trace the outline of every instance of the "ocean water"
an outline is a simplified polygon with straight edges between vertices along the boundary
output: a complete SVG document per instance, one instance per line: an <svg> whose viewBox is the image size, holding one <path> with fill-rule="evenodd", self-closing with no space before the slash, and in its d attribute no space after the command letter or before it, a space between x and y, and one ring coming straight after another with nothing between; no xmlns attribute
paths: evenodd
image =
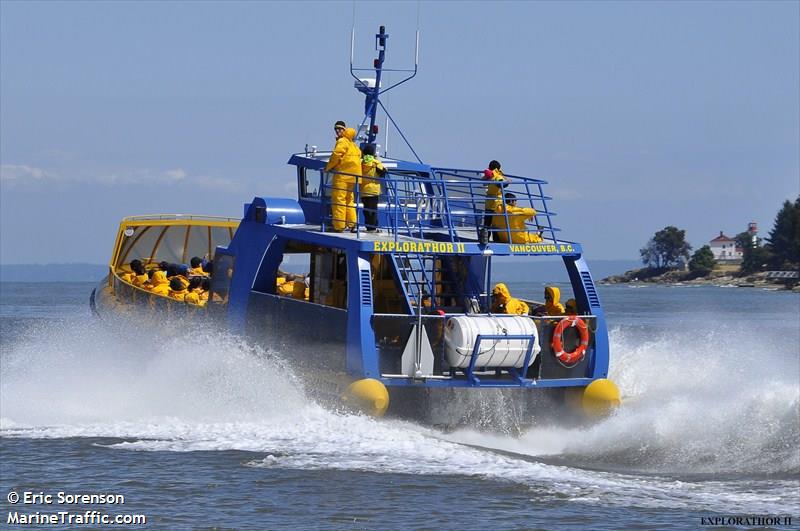
<svg viewBox="0 0 800 531"><path fill-rule="evenodd" d="M745 527L758 522L780 529L800 525L800 295L743 288L599 286L609 323L612 352L611 378L619 384L626 403L611 417L587 426L538 425L521 433L468 429L445 432L413 423L332 412L308 399L284 354L201 329L166 339L136 325L122 334L100 326L88 313L89 283L36 284L0 283L0 516L5 524L9 515L97 509L106 514L144 514L149 528L356 529L544 529L565 528L624 529L702 528L714 521ZM122 494L125 504L9 503L9 493ZM511 283L515 295L541 299L542 283ZM769 516L780 520L743 520Z"/></svg>

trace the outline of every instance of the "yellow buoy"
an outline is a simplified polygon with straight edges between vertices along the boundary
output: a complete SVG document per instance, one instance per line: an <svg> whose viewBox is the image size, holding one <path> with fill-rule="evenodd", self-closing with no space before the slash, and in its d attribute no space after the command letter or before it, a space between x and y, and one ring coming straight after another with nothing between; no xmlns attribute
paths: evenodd
<svg viewBox="0 0 800 531"><path fill-rule="evenodd" d="M389 395L386 387L381 381L374 379L369 378L356 381L349 385L341 399L349 405L353 406L360 410L366 414L377 417L383 416L388 408L389 404Z"/></svg>
<svg viewBox="0 0 800 531"><path fill-rule="evenodd" d="M586 414L591 417L600 417L608 415L617 407L621 404L621 398L619 389L611 380L605 379L599 379L594 381L584 389L581 399L581 407Z"/></svg>

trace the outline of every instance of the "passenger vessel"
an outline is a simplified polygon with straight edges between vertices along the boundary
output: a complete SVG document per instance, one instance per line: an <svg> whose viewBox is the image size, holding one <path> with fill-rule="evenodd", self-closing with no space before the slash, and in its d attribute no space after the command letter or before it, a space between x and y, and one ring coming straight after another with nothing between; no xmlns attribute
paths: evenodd
<svg viewBox="0 0 800 531"><path fill-rule="evenodd" d="M392 414L452 425L486 414L487 401L532 419L557 404L573 400L590 413L606 412L619 403L619 391L607 378L610 352L606 321L596 287L580 244L561 237L544 180L506 173L501 193L495 197L500 206L487 217L487 183L485 170L432 165L422 161L406 140L415 161L381 157L385 173L373 178L380 183L376 219L366 226L365 206L358 187L363 176L353 174L356 216L350 231L336 231L331 214L337 171L325 171L332 153L308 146L288 159L298 186L296 198L254 197L245 203L241 220L181 215L138 216L121 221L107 276L91 296L92 308L101 317L110 313L168 311L195 319L207 319L279 353L320 399L359 407L375 415ZM498 280L493 276L493 264L500 256L516 263L521 271L536 260L557 257L563 261L576 307L570 316L533 311L539 304L527 300L530 313L509 315L491 297ZM163 267L163 263L187 264L194 256L212 263L207 304L194 304L157 294L130 282L130 262L138 258L146 269ZM377 116L381 110L404 141L405 137L384 106L379 96L416 75L416 63L404 80L382 88L387 34L382 26L375 38L377 54L368 79L359 75L365 70L351 67L356 89L365 96L365 113L353 142L362 147L375 144L378 137ZM511 196L519 207L536 211L520 230L509 209Z"/></svg>

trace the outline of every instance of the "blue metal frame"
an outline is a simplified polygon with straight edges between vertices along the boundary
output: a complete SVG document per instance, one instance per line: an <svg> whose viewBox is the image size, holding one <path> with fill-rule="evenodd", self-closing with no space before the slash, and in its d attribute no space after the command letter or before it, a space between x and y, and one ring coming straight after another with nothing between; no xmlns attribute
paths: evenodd
<svg viewBox="0 0 800 531"><path fill-rule="evenodd" d="M245 331L250 297L257 285L263 293L274 294L273 278L288 241L293 240L345 252L347 265L346 372L353 378L378 378L389 386L436 387L495 387L540 388L583 386L608 374L609 348L605 317L581 245L558 237L560 230L553 222L557 214L549 208L552 198L545 194L546 180L513 175L498 199L505 206L505 191L513 191L520 205L536 209L536 216L525 231L539 231L546 240L540 243L500 243L481 241L487 185L480 170L430 166L422 162L399 129L418 161L384 159L388 174L378 179L382 189L378 218L380 237L365 234L362 221L357 224L355 237L328 232L330 220L327 176L323 172L329 153L294 153L287 163L297 169L298 200L257 197L245 205L244 217L229 247L219 250L236 258L226 315L233 331ZM437 281L423 267L403 266L403 260L432 260L448 256L466 256L467 271L462 290L465 297L488 293L492 256L562 256L580 309L597 317L594 345L584 374L558 379L529 379L524 376L532 357L533 341L531 336L479 335L465 375L422 379L382 376L372 321L373 311L370 258L376 254L391 255L394 274L405 301L409 318L417 311L410 301L419 302L424 292L435 294ZM498 369L496 377L475 376L475 366L481 341L493 339L529 339L522 372L512 368ZM384 90L380 87L388 35L383 27L375 37L379 54L374 65L376 80L375 87L357 86L365 96L365 121L369 121L365 142L375 141L374 125L379 106L395 124L380 100L380 94L412 78L415 74ZM497 229L511 242L516 234L510 227L510 217L506 212L491 214L502 218L506 229ZM304 193L307 181L317 194ZM357 205L360 220L364 207ZM360 195L356 187L357 204Z"/></svg>

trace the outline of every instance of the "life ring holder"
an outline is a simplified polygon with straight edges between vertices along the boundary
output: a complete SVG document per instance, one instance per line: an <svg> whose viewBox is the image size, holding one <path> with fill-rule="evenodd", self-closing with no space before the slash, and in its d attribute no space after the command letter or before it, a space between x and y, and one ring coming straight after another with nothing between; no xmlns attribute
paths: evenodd
<svg viewBox="0 0 800 531"><path fill-rule="evenodd" d="M568 316L563 319L555 326L551 345L556 359L564 366L568 368L574 367L578 363L583 360L589 341L589 332L586 322L578 316ZM563 334L566 328L577 328L580 338L580 344L571 352L564 351L563 340Z"/></svg>

